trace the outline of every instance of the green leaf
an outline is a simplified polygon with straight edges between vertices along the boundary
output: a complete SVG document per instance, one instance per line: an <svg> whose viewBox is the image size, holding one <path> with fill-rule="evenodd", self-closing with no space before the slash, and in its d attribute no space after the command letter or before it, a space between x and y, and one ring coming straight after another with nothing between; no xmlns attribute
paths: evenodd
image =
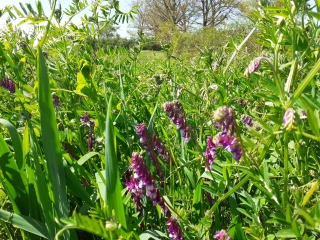
<svg viewBox="0 0 320 240"><path fill-rule="evenodd" d="M303 216L304 219L313 227L315 227L315 222L311 215L306 211L304 209L300 208L297 209L299 214L302 216Z"/></svg>
<svg viewBox="0 0 320 240"><path fill-rule="evenodd" d="M79 197L92 207L94 206L94 203L92 202L88 193L84 188L77 178L72 172L66 162L63 164L65 165L64 170L65 170L67 186L68 188L74 195Z"/></svg>
<svg viewBox="0 0 320 240"><path fill-rule="evenodd" d="M301 206L302 206L306 205L309 201L310 198L315 191L316 191L320 184L320 180L318 180L312 184L312 186L305 196L302 202Z"/></svg>
<svg viewBox="0 0 320 240"><path fill-rule="evenodd" d="M83 156L77 161L79 165L82 165L86 162L91 158L94 156L100 154L97 152L90 152L88 153Z"/></svg>
<svg viewBox="0 0 320 240"><path fill-rule="evenodd" d="M21 174L14 158L2 136L0 133L0 168L1 182L6 191L11 202L15 213L21 213L25 215L29 215L28 205L25 203L28 203L28 198L25 183L23 179L25 177L25 173ZM17 141L17 139L13 139L13 141ZM21 154L22 157L22 151Z"/></svg>
<svg viewBox="0 0 320 240"><path fill-rule="evenodd" d="M35 220L34 219L27 216L20 215L8 212L2 209L0 209L0 218L1 220L14 225L17 227L22 229L26 231L47 239L49 239L49 235L46 228L44 224Z"/></svg>
<svg viewBox="0 0 320 240"><path fill-rule="evenodd" d="M315 75L319 72L320 68L320 59L318 59L318 60L310 71L304 79L299 85L293 94L292 98L288 103L287 101L286 108L287 108L291 107L295 100L300 97L300 96L305 89L309 84Z"/></svg>
<svg viewBox="0 0 320 240"><path fill-rule="evenodd" d="M164 233L157 230L148 230L146 231L139 236L140 240L147 240L151 239L156 240L160 240L164 238L169 238Z"/></svg>
<svg viewBox="0 0 320 240"><path fill-rule="evenodd" d="M120 223L126 228L126 219L124 211L123 203L121 194L122 188L120 180L118 165L116 153L116 139L114 135L114 131L113 122L111 117L112 101L112 96L111 96L108 104L106 121L105 138L105 164L106 168L105 169L106 191L105 196L108 209L110 216L112 211L114 210L116 220Z"/></svg>
<svg viewBox="0 0 320 240"><path fill-rule="evenodd" d="M317 19L318 20L320 20L320 13L316 12L309 11L308 14L313 17Z"/></svg>
<svg viewBox="0 0 320 240"><path fill-rule="evenodd" d="M275 233L276 237L281 238L295 238L297 237L295 233L291 230L293 229L281 229L283 230L279 230L276 234Z"/></svg>
<svg viewBox="0 0 320 240"><path fill-rule="evenodd" d="M42 135L43 149L47 164L50 183L53 189L54 206L57 212L57 218L68 217L68 210L67 191L65 175L62 157L55 113L54 111L50 88L49 81L45 59L42 52L42 50L39 46L37 49L37 74L39 97L38 95L39 102L40 120ZM65 237L69 237L67 232Z"/></svg>
<svg viewBox="0 0 320 240"><path fill-rule="evenodd" d="M101 237L105 239L112 239L110 233L110 232L114 231L114 232L118 229L117 223L113 222L110 222L111 227L107 228L106 226L106 222L101 219L97 219L75 213L74 212L73 217L60 219L62 223L66 224L66 225L62 230L58 232L55 238L57 240L63 238L59 238L59 237L64 230L69 229L77 229L91 233Z"/></svg>

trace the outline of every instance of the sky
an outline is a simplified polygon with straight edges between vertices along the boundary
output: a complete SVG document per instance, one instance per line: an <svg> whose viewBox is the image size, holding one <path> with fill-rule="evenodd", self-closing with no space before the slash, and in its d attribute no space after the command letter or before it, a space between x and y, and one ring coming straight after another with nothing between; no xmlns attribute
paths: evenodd
<svg viewBox="0 0 320 240"><path fill-rule="evenodd" d="M35 8L35 0L0 0L0 9L2 9L6 6L8 5L12 5L17 6L19 10L20 9L19 2L23 3L23 4L27 3L31 3L34 8ZM129 27L127 23L123 23L125 24L119 24L119 28L118 32L121 37L127 37L129 36L127 32ZM124 12L128 11L130 10L130 6L133 0L120 0L120 10ZM50 16L50 12L49 1L47 0L41 0L46 16ZM73 0L62 0L60 1L58 0L57 3L61 2L61 5L64 10L68 5L70 5L72 1ZM0 28L4 27L7 16L3 16L5 17L0 18ZM76 25L81 23L81 16L76 16L73 21ZM27 24L26 26L25 24L24 28L28 28Z"/></svg>
<svg viewBox="0 0 320 240"><path fill-rule="evenodd" d="M18 6L19 10L20 9L19 2L23 3L31 3L34 7L35 5L35 0L0 0L0 9L2 9L7 5L13 5ZM118 32L121 37L125 37L129 38L128 29L129 31L129 27L130 21L129 24L125 23L123 24L119 24L119 28ZM125 12L130 10L130 5L132 4L133 0L120 0L120 7L121 11ZM48 17L50 13L49 0L41 0L45 11ZM69 5L71 4L72 0L58 0L57 4L58 3L61 2L62 8L64 9ZM5 22L7 16L3 16L5 17L0 18L0 28L2 28L6 25ZM76 25L81 23L81 14L80 16L76 16L73 21ZM23 26L24 29L28 28L28 24ZM313 6L314 4L314 0L312 0L310 2ZM90 1L92 0L87 0Z"/></svg>

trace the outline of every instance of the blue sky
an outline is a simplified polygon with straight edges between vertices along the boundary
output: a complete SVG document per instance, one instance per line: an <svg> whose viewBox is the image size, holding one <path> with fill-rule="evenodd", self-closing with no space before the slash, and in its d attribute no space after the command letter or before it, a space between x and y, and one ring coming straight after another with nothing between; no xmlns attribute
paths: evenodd
<svg viewBox="0 0 320 240"><path fill-rule="evenodd" d="M31 3L34 7L35 5L35 0L0 0L0 9L2 9L7 5L13 5L17 6L20 10L19 3L20 2L24 4L25 3ZM120 0L120 9L123 11L127 11L130 9L130 5L132 2L132 0ZM120 24L120 28L119 28L118 32L122 37L126 37L128 36L127 32L128 28L128 24L126 23L124 24ZM45 11L47 15L48 16L50 12L49 1L47 0L41 0L42 4ZM62 8L64 9L69 5L71 4L72 0L60 0L62 1L57 0L59 1L57 3L61 2ZM73 22L77 24L81 23L81 16L76 16ZM0 27L2 27L4 23L5 19L6 18L4 18L0 20Z"/></svg>

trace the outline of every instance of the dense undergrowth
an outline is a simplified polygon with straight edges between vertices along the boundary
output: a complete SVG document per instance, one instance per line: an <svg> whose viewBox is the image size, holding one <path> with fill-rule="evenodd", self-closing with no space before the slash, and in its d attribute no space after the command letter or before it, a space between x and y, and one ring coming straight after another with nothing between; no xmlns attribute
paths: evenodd
<svg viewBox="0 0 320 240"><path fill-rule="evenodd" d="M32 5L23 5L15 9L6 8L12 19L23 16L35 24L47 21L51 24L35 30L35 35L29 36L11 28L1 32L0 57L0 110L0 123L1 237L7 239L229 239L320 239L320 209L319 180L320 154L319 41L320 3L311 9L307 1L284 1L281 7L263 6L252 15L255 26L237 44L231 41L222 47L201 49L192 57L175 56L175 43L164 46L165 57L140 60L143 41L129 50L118 48L109 49L99 47L99 27L103 21L126 20L132 13L123 13L115 5L92 4L92 17L83 20L86 24L80 27L62 24L58 9L53 11L52 18L44 17L40 3L33 11ZM66 11L70 19L89 4L78 0ZM245 49L253 36L260 47L253 52ZM93 47L87 43L97 38L98 46Z"/></svg>

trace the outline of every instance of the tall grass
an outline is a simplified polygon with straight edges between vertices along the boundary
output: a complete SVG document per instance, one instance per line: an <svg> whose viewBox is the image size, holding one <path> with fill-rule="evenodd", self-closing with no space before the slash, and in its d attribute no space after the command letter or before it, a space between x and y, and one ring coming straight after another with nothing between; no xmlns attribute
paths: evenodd
<svg viewBox="0 0 320 240"><path fill-rule="evenodd" d="M102 14L110 21L128 20L134 12L122 13L116 1L111 5L115 13L99 11L105 7L100 2L93 6L90 17L86 17L87 26L79 27L69 24L73 17L90 5L85 1L74 2L65 12L69 19L66 25L62 24L58 13L62 11L53 4L50 18L45 17L40 1L35 8L29 4L4 9L12 19L24 17L37 25L39 21L47 21L47 27L34 32L42 34L40 41L9 28L1 33L0 56L1 131L0 138L0 187L3 192L0 211L1 237L7 239L159 239L167 238L176 239L253 239L316 239L320 238L319 159L320 124L319 73L319 2L312 9L307 1L285 1L278 7L264 5L251 15L256 27L237 43L232 41L220 48L202 48L193 57L175 56L176 42L169 43L157 57L142 52L144 39L132 49L106 48L92 45L92 39L99 41L100 18ZM245 52L244 45L254 40L262 47Z"/></svg>

